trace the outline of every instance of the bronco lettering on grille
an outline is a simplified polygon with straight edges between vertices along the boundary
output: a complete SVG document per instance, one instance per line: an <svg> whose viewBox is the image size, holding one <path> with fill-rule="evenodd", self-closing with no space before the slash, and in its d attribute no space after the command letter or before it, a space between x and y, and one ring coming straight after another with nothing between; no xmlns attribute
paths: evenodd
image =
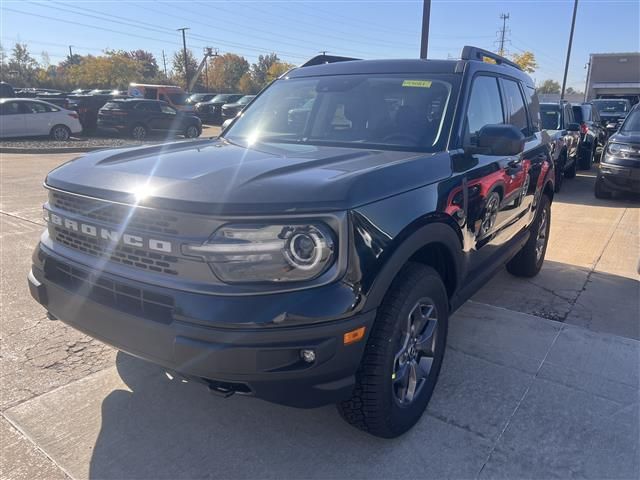
<svg viewBox="0 0 640 480"><path fill-rule="evenodd" d="M152 238L144 238L140 236L83 223L72 220L51 212L45 209L43 214L45 221L64 228L68 230L81 233L85 235L98 238L112 242L121 242L125 245L141 248L147 247L151 250L166 253L172 253L173 249L171 242Z"/></svg>

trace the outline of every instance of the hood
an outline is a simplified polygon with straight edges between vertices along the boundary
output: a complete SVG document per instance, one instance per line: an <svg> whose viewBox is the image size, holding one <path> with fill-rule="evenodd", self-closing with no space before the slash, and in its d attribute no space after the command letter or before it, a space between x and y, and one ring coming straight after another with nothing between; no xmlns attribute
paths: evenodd
<svg viewBox="0 0 640 480"><path fill-rule="evenodd" d="M625 132L619 131L609 137L609 142L615 142L631 144L636 144L640 145L640 132L637 131L633 132Z"/></svg>
<svg viewBox="0 0 640 480"><path fill-rule="evenodd" d="M451 173L448 152L433 154L322 146L258 144L252 148L246 148L220 139L172 143L147 147L97 151L71 161L50 172L46 180L47 186L88 196L170 210L197 213L246 215L345 210L425 185L448 177Z"/></svg>

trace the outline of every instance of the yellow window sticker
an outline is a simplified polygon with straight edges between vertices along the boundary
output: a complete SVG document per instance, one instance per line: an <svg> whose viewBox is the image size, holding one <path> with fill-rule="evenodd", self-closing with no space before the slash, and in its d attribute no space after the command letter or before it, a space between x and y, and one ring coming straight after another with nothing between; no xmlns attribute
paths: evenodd
<svg viewBox="0 0 640 480"><path fill-rule="evenodd" d="M402 84L403 87L411 87L430 88L432 84L432 82L431 81L421 80L404 80Z"/></svg>

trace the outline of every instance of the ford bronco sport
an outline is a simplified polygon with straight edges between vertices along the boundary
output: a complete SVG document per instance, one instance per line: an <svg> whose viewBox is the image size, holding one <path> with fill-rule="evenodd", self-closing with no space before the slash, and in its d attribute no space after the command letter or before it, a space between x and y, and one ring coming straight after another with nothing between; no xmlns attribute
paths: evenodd
<svg viewBox="0 0 640 480"><path fill-rule="evenodd" d="M416 424L432 395L443 360L449 316L504 264L513 275L531 277L541 269L547 244L555 179L548 141L540 131L537 99L531 79L509 60L476 48L466 46L459 61L419 60L367 61L320 56L290 71L265 89L219 138L89 153L50 172L45 182L49 197L43 212L48 225L35 251L29 279L31 294L56 318L94 337L190 379L200 381L221 395L244 394L289 406L314 407L334 402L346 421L379 437L396 437Z"/></svg>

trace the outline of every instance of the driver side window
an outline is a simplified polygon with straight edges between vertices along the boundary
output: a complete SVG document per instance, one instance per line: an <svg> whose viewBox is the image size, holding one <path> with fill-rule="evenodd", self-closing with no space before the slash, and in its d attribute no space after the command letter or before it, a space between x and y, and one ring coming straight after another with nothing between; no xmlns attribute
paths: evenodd
<svg viewBox="0 0 640 480"><path fill-rule="evenodd" d="M476 145L479 131L486 125L499 124L504 124L504 117L501 98L498 86L497 78L488 76L479 76L474 79L466 116L464 140L464 145Z"/></svg>

